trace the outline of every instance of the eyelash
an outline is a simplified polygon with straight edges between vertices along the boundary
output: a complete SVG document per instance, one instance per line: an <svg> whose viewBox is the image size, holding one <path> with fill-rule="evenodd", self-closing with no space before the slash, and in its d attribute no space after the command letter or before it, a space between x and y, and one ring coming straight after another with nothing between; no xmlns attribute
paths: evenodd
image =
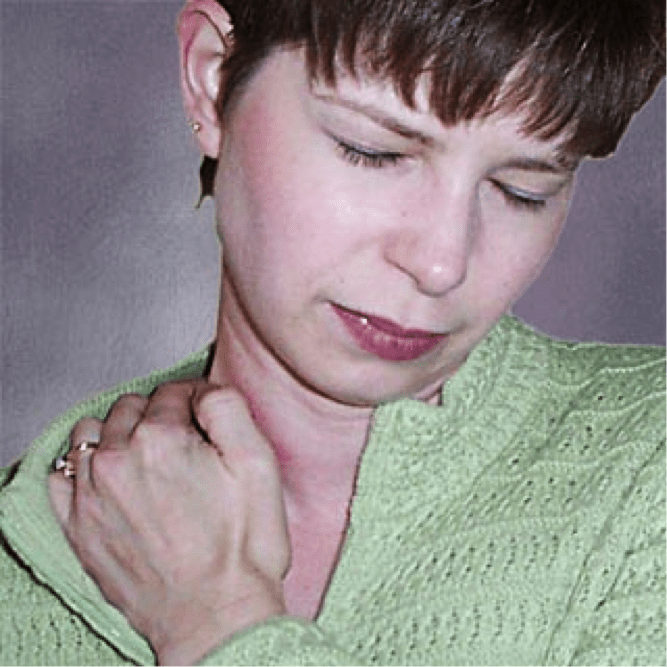
<svg viewBox="0 0 667 667"><path fill-rule="evenodd" d="M394 166L406 157L400 153L386 152L378 152L366 150L347 143L339 139L335 139L339 151L342 157L352 165L378 169L389 166Z"/></svg>
<svg viewBox="0 0 667 667"><path fill-rule="evenodd" d="M540 211L547 205L547 198L533 198L529 196L523 196L513 191L499 181L492 181L492 183L500 192L503 196L506 202L511 206L522 210L533 211Z"/></svg>
<svg viewBox="0 0 667 667"><path fill-rule="evenodd" d="M378 169L389 166L394 166L406 157L400 153L367 151L336 138L337 147L342 157L352 165ZM547 203L546 199L535 198L519 195L498 181L492 181L493 185L498 189L508 204L515 208L530 211L538 211L544 208Z"/></svg>

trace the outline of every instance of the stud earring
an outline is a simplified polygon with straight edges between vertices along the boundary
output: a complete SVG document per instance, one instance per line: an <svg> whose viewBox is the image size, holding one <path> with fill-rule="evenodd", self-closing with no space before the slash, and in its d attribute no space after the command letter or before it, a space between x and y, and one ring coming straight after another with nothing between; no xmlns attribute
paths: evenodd
<svg viewBox="0 0 667 667"><path fill-rule="evenodd" d="M193 120L189 120L188 123L192 132L196 134L197 133L202 130L202 125L199 121Z"/></svg>

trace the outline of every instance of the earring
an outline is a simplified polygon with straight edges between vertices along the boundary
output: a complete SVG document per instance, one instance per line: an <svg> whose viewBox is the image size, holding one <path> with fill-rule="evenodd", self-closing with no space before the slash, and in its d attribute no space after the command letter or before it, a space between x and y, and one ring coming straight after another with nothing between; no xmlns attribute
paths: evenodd
<svg viewBox="0 0 667 667"><path fill-rule="evenodd" d="M202 130L202 125L199 121L193 120L189 120L188 123L192 132L196 134L197 133Z"/></svg>

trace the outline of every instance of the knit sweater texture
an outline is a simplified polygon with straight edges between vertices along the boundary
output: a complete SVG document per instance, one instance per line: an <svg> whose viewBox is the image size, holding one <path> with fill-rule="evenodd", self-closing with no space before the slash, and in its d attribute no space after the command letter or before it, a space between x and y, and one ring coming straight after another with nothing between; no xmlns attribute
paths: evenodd
<svg viewBox="0 0 667 667"><path fill-rule="evenodd" d="M271 664L640 665L665 664L665 374L663 350L655 348L555 342L506 316L443 388L441 407L406 399L378 407L361 462L343 548L316 621L310 622L280 616L234 635L203 659L203 664ZM117 395L130 391L146 393L166 380L202 375L207 354L204 350L169 370L127 383L80 405L56 420L17 464L5 469L0 502L0 664L155 664L150 646L103 597L79 564L51 513L44 479L54 458L67 450L69 429L85 414L103 418Z"/></svg>

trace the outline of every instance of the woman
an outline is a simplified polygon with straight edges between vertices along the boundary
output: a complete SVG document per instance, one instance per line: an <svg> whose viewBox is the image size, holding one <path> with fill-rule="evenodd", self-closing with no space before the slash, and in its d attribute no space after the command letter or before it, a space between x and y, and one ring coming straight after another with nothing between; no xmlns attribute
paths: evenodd
<svg viewBox="0 0 667 667"><path fill-rule="evenodd" d="M178 21L185 109L203 155L202 190L213 197L224 257L217 339L212 347L169 371L130 383L70 412L7 474L2 499L4 613L4 661L210 663L647 663L664 660L663 515L664 362L660 350L555 343L503 315L543 268L564 223L577 167L583 158L611 153L632 115L652 93L664 68L663 9L655 3L613 7L548 2L274 3L270 16L262 3L191 0Z"/></svg>

